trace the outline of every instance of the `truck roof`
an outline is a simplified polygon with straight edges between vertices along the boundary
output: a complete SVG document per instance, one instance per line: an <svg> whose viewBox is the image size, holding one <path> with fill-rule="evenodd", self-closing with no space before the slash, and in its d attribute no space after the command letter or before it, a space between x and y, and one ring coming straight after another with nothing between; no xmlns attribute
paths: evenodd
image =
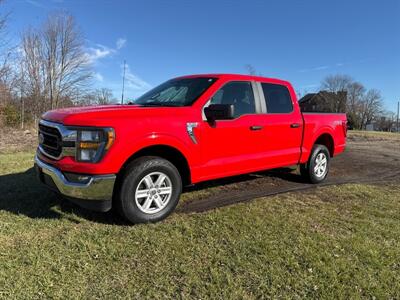
<svg viewBox="0 0 400 300"><path fill-rule="evenodd" d="M198 74L179 76L175 78L185 78L206 77L212 77L228 79L233 80L237 79L240 80L249 80L266 81L275 83L279 84L290 85L290 82L280 79L267 77L251 75L236 74L228 73L210 73L206 74Z"/></svg>

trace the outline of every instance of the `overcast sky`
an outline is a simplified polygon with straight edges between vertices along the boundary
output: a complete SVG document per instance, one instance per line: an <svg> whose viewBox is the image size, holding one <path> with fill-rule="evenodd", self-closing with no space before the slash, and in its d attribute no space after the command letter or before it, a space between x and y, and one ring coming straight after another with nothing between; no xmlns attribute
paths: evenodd
<svg viewBox="0 0 400 300"><path fill-rule="evenodd" d="M393 0L381 1L345 1L341 0L329 1L318 0L306 1L230 1L224 0L202 1L168 1L46 0L6 0L5 9L11 12L9 31L15 41L26 26L35 26L43 22L49 12L56 10L66 10L75 16L87 40L87 51L93 60L95 72L95 84L99 87L107 87L113 90L115 96L119 98L121 93L123 60L127 59L127 98L134 98L150 88L174 76L197 73L246 73L245 64L252 64L258 72L267 77L277 77L291 81L298 91L316 91L322 78L330 74L348 74L369 88L377 88L381 91L388 109L395 111L397 102L400 98L400 1Z"/></svg>

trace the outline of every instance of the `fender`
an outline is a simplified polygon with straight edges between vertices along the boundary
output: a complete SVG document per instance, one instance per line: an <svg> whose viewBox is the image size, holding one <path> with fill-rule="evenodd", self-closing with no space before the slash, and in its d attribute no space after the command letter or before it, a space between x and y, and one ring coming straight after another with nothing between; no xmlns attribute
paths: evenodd
<svg viewBox="0 0 400 300"><path fill-rule="evenodd" d="M328 134L332 137L333 143L335 143L334 136L334 130L332 127L328 126L323 126L314 132L310 135L305 134L302 149L302 154L300 159L300 163L304 163L308 161L313 146L318 139L320 137L324 134Z"/></svg>
<svg viewBox="0 0 400 300"><path fill-rule="evenodd" d="M318 139L318 138L324 134L329 134L332 138L333 142L334 141L333 136L334 138L334 131L332 127L328 126L324 126L317 131L313 135L312 141L314 142L312 144L313 146Z"/></svg>
<svg viewBox="0 0 400 300"><path fill-rule="evenodd" d="M194 154L192 153L194 150L192 146L192 150L189 145L182 140L172 135L165 134L161 133L151 133L138 138L136 143L130 145L126 150L122 158L123 162L119 167L119 170L125 162L132 156L139 151L143 149L148 147L160 145L167 146L174 148L183 154L183 155L187 160L190 166L191 165L196 162Z"/></svg>

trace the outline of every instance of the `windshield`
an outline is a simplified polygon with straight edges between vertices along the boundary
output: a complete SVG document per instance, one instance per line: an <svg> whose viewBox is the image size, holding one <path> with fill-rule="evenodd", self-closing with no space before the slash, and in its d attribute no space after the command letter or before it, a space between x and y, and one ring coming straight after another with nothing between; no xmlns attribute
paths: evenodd
<svg viewBox="0 0 400 300"><path fill-rule="evenodd" d="M156 87L143 95L134 101L134 104L145 106L188 106L194 103L217 79L208 77L198 77L194 78L172 79Z"/></svg>

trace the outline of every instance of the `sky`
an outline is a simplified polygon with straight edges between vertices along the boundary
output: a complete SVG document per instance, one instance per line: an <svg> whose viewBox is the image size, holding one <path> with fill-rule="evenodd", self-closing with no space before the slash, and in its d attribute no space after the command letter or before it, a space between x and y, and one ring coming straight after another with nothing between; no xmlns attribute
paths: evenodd
<svg viewBox="0 0 400 300"><path fill-rule="evenodd" d="M27 27L40 25L52 11L65 10L74 16L86 40L85 50L93 62L94 86L110 88L116 98L121 98L123 61L127 61L125 98L133 99L149 89L173 77L189 74L212 73L247 73L246 65L250 64L263 76L289 80L300 93L317 91L323 78L332 74L347 74L367 87L381 90L387 110L396 111L400 95L400 0L394 0L346 0L273 1L251 0L242 1L226 0L149 0L143 1L113 0L6 0L3 10L10 12L9 33L16 42Z"/></svg>

